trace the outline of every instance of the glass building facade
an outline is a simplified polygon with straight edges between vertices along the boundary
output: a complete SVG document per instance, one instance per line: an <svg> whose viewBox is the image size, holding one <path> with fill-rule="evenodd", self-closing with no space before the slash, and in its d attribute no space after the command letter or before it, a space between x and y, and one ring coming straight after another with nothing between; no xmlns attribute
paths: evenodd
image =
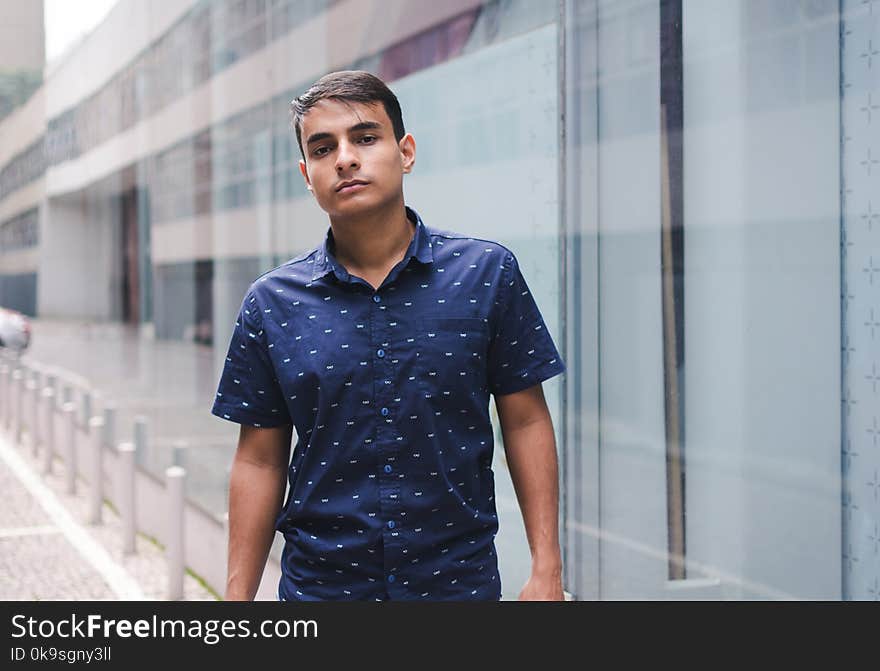
<svg viewBox="0 0 880 671"><path fill-rule="evenodd" d="M569 370L544 384L560 454L560 522L566 589L576 599L879 599L880 587L880 0L394 0L203 0L155 5L122 0L102 25L49 76L27 104L0 121L0 299L36 317L31 355L87 378L120 404L120 427L147 416L151 440L141 466L159 474L182 441L191 474L188 495L209 513L221 517L237 428L209 415L231 329L244 292L258 275L322 241L328 222L303 185L287 109L291 99L328 70L366 69L382 77L397 94L419 150L415 171L404 182L406 200L428 224L498 241L514 251ZM528 545L496 429L497 541L505 598L515 598L529 571Z"/></svg>

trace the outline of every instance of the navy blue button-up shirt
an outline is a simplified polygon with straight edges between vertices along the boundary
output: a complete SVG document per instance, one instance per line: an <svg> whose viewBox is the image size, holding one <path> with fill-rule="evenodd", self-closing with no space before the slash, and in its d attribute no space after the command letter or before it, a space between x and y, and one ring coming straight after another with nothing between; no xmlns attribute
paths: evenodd
<svg viewBox="0 0 880 671"><path fill-rule="evenodd" d="M377 289L349 273L334 259L332 230L323 245L263 275L253 283L242 302L212 413L234 422L261 427L293 424L298 436L289 467L289 493L275 526L285 536L279 597L286 600L403 599L456 600L496 600L501 592L493 541L498 527L494 496L492 431L488 396L518 392L564 371L564 365L511 251L496 243L427 228L413 210L406 208L415 232L406 254Z"/></svg>

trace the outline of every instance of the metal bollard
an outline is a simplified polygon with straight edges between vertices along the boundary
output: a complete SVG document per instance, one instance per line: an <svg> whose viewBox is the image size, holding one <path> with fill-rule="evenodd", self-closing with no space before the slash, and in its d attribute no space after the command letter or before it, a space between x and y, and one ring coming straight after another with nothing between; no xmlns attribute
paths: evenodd
<svg viewBox="0 0 880 671"><path fill-rule="evenodd" d="M14 374L16 369L14 365L10 362L9 369L5 390L6 405L3 416L3 426L8 436L11 436L14 419L14 397L15 381Z"/></svg>
<svg viewBox="0 0 880 671"><path fill-rule="evenodd" d="M57 397L57 383L58 377L56 373L52 372L50 368L45 374L44 379L44 388L47 387L51 388Z"/></svg>
<svg viewBox="0 0 880 671"><path fill-rule="evenodd" d="M133 440L135 447L135 459L137 465L143 465L146 457L148 435L147 418L143 416L137 416L134 418L133 433Z"/></svg>
<svg viewBox="0 0 880 671"><path fill-rule="evenodd" d="M89 514L88 523L95 525L100 524L102 520L103 494L103 456L104 422L103 417L91 417L88 424L89 431L90 453L90 481Z"/></svg>
<svg viewBox="0 0 880 671"><path fill-rule="evenodd" d="M45 375L42 368L36 368L34 375L34 388L31 401L31 414L33 426L32 437L33 440L32 447L35 457L45 442L44 433L45 433L44 426L41 421L41 394L44 383Z"/></svg>
<svg viewBox="0 0 880 671"><path fill-rule="evenodd" d="M44 370L42 366L34 364L31 369L32 371L31 378L39 391L43 385L44 374Z"/></svg>
<svg viewBox="0 0 880 671"><path fill-rule="evenodd" d="M64 418L65 436L66 489L66 494L73 495L76 493L76 472L77 468L76 459L76 434L77 430L76 421L76 405L72 402L67 402L63 405L62 412L62 417Z"/></svg>
<svg viewBox="0 0 880 671"><path fill-rule="evenodd" d="M103 409L104 429L103 445L110 450L116 445L116 421L118 409L115 403L111 401L106 401Z"/></svg>
<svg viewBox="0 0 880 671"><path fill-rule="evenodd" d="M55 446L55 390L51 387L45 387L42 391L42 406L44 450L42 472L46 475L50 474L52 470L52 463Z"/></svg>
<svg viewBox="0 0 880 671"><path fill-rule="evenodd" d="M186 453L188 445L186 441L182 440L176 440L172 445L171 464L174 466L179 466L185 468Z"/></svg>
<svg viewBox="0 0 880 671"><path fill-rule="evenodd" d="M80 402L82 414L80 421L84 427L89 426L89 421L92 417L92 392L87 389L80 390Z"/></svg>
<svg viewBox="0 0 880 671"><path fill-rule="evenodd" d="M230 526L229 515L228 510L221 515L220 516L220 522L222 523L223 535L223 539L226 544L227 550L230 540Z"/></svg>
<svg viewBox="0 0 880 671"><path fill-rule="evenodd" d="M4 396L5 400L5 407L3 413L3 427L7 434L11 436L14 414L14 390L15 382L14 375L16 368L11 362L8 366L8 373L5 382Z"/></svg>
<svg viewBox="0 0 880 671"><path fill-rule="evenodd" d="M4 362L0 367L0 426L4 431L7 425L6 420L9 407L9 398L8 387L11 373L9 365Z"/></svg>
<svg viewBox="0 0 880 671"><path fill-rule="evenodd" d="M13 443L18 444L20 443L22 427L22 397L24 386L24 373L22 369L18 369L13 372L12 378L13 382L11 388L12 412L11 435Z"/></svg>
<svg viewBox="0 0 880 671"><path fill-rule="evenodd" d="M29 442L33 456L37 456L40 442L37 411L38 407L38 397L39 389L36 380L32 378L26 382L26 402L25 406L27 411L26 420L28 431Z"/></svg>
<svg viewBox="0 0 880 671"><path fill-rule="evenodd" d="M231 481L231 464L226 464L224 471L224 498L225 504L224 508L227 512L227 517L230 503Z"/></svg>
<svg viewBox="0 0 880 671"><path fill-rule="evenodd" d="M93 399L91 390L81 388L80 399L81 412L79 421L84 430L88 428L90 420L92 417L92 409L93 405L92 400Z"/></svg>
<svg viewBox="0 0 880 671"><path fill-rule="evenodd" d="M119 493L120 509L123 527L123 553L127 555L135 553L135 542L136 528L135 517L136 513L135 504L135 445L130 442L120 443L117 449L119 460L119 482L120 488Z"/></svg>
<svg viewBox="0 0 880 671"><path fill-rule="evenodd" d="M168 570L168 577L167 600L173 600L183 599L184 559L184 491L186 472L183 468L176 466L166 468L166 482L168 506L169 533L167 546Z"/></svg>

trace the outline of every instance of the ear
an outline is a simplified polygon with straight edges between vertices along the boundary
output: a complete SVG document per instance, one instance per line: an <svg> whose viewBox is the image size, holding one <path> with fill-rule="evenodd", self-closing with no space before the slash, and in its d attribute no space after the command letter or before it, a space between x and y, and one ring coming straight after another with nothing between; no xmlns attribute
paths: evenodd
<svg viewBox="0 0 880 671"><path fill-rule="evenodd" d="M311 183L306 166L305 161L300 159L299 164L299 168L305 182L306 187L311 193L313 190Z"/></svg>
<svg viewBox="0 0 880 671"><path fill-rule="evenodd" d="M416 146L414 138L411 134L407 133L399 142L399 149L401 156L403 171L406 174L410 173L415 165L416 151Z"/></svg>

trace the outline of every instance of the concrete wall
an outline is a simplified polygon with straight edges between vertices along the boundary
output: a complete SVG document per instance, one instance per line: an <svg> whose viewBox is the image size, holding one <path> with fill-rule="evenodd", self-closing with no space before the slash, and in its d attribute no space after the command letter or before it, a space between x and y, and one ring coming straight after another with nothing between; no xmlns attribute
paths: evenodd
<svg viewBox="0 0 880 671"><path fill-rule="evenodd" d="M87 199L81 197L48 200L40 215L40 251L38 295L38 310L41 317L86 319L101 321L120 315L121 288L119 282L120 243L119 210L118 200L109 198Z"/></svg>

